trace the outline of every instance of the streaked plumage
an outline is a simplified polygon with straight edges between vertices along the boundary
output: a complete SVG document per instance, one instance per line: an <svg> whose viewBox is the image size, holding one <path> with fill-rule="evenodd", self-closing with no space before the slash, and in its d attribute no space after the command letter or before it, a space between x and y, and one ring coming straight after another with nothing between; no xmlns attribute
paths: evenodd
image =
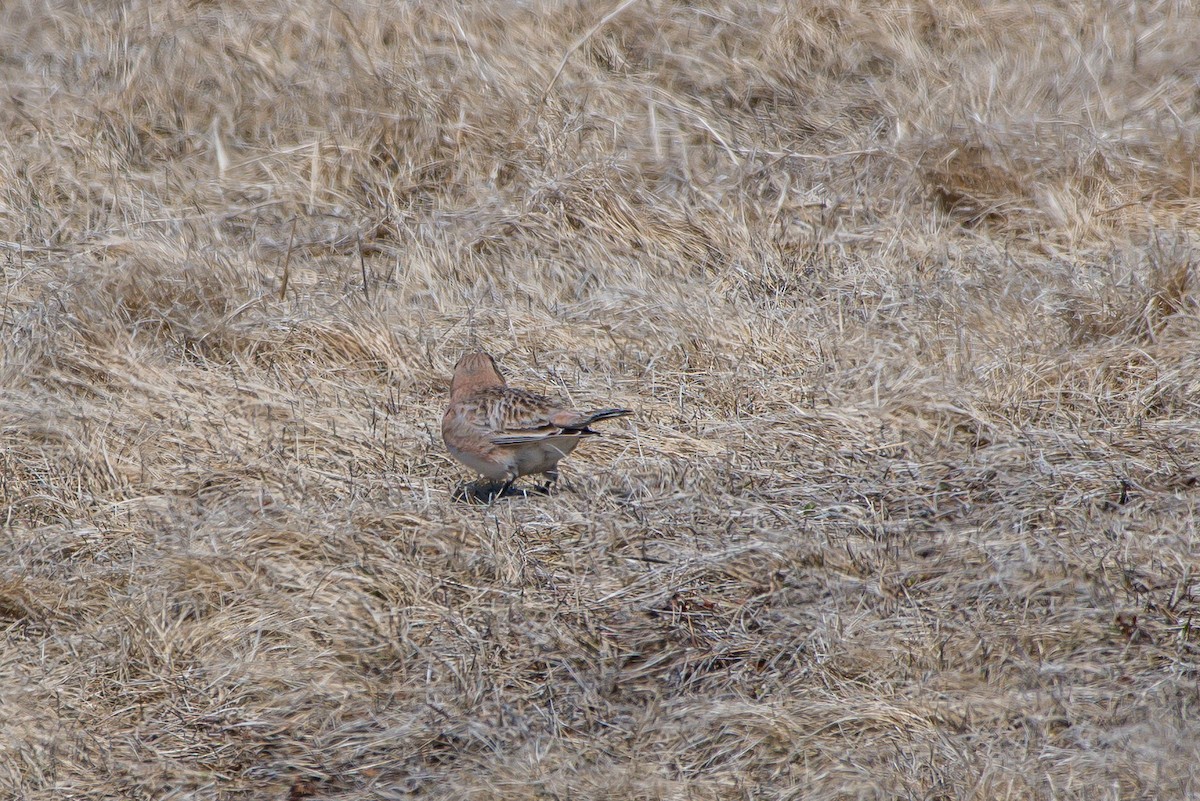
<svg viewBox="0 0 1200 801"><path fill-rule="evenodd" d="M612 408L583 413L567 409L547 397L509 387L491 355L481 351L465 353L456 366L451 385L450 404L442 423L443 438L451 455L465 465L506 489L520 476L543 473L551 482L557 479L557 463L573 451L583 437L599 434L589 427L598 421L632 414L628 409Z"/></svg>

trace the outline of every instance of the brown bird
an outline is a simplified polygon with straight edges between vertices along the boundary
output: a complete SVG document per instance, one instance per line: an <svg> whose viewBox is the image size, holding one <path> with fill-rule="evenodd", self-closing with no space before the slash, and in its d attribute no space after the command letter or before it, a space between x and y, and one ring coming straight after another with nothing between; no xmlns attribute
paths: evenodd
<svg viewBox="0 0 1200 801"><path fill-rule="evenodd" d="M488 491L493 498L504 495L519 476L542 473L548 477L547 489L558 477L557 463L574 450L583 437L599 434L589 427L598 421L632 414L631 409L611 408L583 413L567 409L549 398L510 387L490 355L481 351L466 352L457 363L451 384L450 405L442 420L443 438L450 453L455 459L486 477L498 491Z"/></svg>

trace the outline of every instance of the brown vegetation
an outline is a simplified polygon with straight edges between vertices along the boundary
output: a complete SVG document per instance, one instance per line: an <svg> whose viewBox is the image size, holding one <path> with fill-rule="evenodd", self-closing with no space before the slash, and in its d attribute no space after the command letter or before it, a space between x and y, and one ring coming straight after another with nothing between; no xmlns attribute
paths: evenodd
<svg viewBox="0 0 1200 801"><path fill-rule="evenodd" d="M0 796L23 799L778 798L1076 799L1185 798L1200 794L1200 535L1200 307L1197 303L1200 12L1189 2L632 2L598 28L614 2L14 2L0 4L0 631ZM466 473L448 458L437 431L453 362L474 338L499 356L515 384L638 410L567 460L559 494L473 507L450 498Z"/></svg>

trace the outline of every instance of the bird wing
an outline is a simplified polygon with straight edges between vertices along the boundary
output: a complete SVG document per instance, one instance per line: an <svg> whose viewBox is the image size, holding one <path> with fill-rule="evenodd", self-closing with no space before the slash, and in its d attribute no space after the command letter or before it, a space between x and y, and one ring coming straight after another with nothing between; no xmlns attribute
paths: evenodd
<svg viewBox="0 0 1200 801"><path fill-rule="evenodd" d="M489 432L487 440L497 445L517 445L566 436L573 437L597 434L588 427L594 421L630 414L628 410L612 409L583 413L565 409L551 398L509 387L497 387L483 390L475 396L476 424L480 430Z"/></svg>
<svg viewBox="0 0 1200 801"><path fill-rule="evenodd" d="M488 439L495 445L512 445L538 441L561 434L563 429L552 419L558 407L550 398L507 387L487 391L480 396L478 425L489 433Z"/></svg>
<svg viewBox="0 0 1200 801"><path fill-rule="evenodd" d="M537 417L536 423L516 430L509 428L502 435L490 438L495 445L514 445L538 441L561 436L578 437L599 434L590 428L591 424L601 420L624 416L633 413L629 409L607 409L586 413L557 409L547 409L545 414Z"/></svg>
<svg viewBox="0 0 1200 801"><path fill-rule="evenodd" d="M527 433L515 434L508 434L491 437L490 441L496 445L517 445L542 441L562 436L580 436L583 432L578 431L566 432L556 427L547 427L547 428Z"/></svg>

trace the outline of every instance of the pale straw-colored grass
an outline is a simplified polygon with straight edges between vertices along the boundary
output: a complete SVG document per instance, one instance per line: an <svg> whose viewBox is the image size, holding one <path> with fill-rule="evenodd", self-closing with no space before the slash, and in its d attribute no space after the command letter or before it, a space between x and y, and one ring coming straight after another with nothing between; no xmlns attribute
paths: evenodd
<svg viewBox="0 0 1200 801"><path fill-rule="evenodd" d="M1200 318L1197 295L1200 15L1191 3L910 2L627 3L588 3L14 2L0 4L0 797L23 799L1075 799L1194 798L1200 791L1200 585ZM515 384L638 412L567 459L560 494L473 507L450 499L467 472L449 459L438 434L452 364L474 342L495 353Z"/></svg>

